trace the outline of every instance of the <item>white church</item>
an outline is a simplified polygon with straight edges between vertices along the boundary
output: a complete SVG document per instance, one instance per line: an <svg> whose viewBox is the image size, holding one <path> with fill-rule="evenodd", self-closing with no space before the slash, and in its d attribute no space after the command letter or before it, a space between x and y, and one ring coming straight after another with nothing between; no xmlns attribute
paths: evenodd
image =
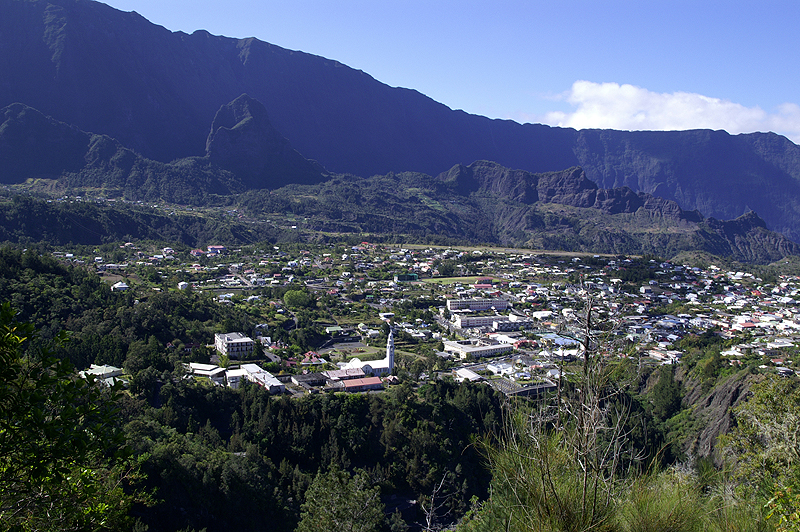
<svg viewBox="0 0 800 532"><path fill-rule="evenodd" d="M361 369L365 375L379 376L390 375L394 368L394 353L395 349L394 345L393 332L390 328L386 349L386 355L384 359L364 362L357 358L353 358L348 362L343 362L337 363L340 369Z"/></svg>

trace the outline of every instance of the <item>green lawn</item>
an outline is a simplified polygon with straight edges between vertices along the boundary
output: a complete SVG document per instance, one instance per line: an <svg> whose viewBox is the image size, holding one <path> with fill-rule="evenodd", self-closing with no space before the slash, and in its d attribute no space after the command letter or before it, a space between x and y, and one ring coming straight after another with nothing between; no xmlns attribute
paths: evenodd
<svg viewBox="0 0 800 532"><path fill-rule="evenodd" d="M449 285L458 283L465 284L474 284L478 278L490 278L494 279L494 277L486 275L488 276L453 277L447 277L427 278L421 279L422 282L430 284L436 284Z"/></svg>

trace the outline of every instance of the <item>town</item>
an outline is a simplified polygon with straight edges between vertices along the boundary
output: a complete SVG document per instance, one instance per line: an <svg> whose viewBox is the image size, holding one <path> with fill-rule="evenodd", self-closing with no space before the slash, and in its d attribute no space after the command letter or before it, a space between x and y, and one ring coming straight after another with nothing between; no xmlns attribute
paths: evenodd
<svg viewBox="0 0 800 532"><path fill-rule="evenodd" d="M640 367L681 363L687 338L712 336L723 344L716 365L787 375L795 373L800 311L797 307L800 278L783 274L765 279L747 271L732 271L715 265L691 266L651 257L618 257L580 254L534 253L525 250L373 244L290 244L228 248L216 244L200 250L128 244L97 249L95 257L68 250L54 252L56 258L96 270L115 292L193 291L207 294L210 304L240 307L253 319L250 330L220 330L203 345L184 344L181 348L206 354L184 364L186 377L236 389L244 379L268 389L270 393L299 395L324 392L375 392L406 378L416 381L447 378L485 383L507 395L534 396L553 389L588 348L606 359L626 360ZM124 368L92 365L87 371L103 379L125 379Z"/></svg>

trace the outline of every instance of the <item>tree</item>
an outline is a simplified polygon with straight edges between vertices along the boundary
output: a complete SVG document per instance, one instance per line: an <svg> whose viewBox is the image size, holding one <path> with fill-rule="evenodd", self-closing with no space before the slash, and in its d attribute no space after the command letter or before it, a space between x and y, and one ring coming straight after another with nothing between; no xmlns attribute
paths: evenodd
<svg viewBox="0 0 800 532"><path fill-rule="evenodd" d="M670 418L680 410L682 397L681 396L680 384L674 378L674 365L660 366L658 382L653 386L651 394L653 409L653 415L663 422Z"/></svg>
<svg viewBox="0 0 800 532"><path fill-rule="evenodd" d="M301 520L295 532L369 532L381 530L384 522L383 513L383 505L380 500L380 488L372 485L365 471L358 471L353 475L334 467L324 473L319 472L305 494L305 501L301 507Z"/></svg>
<svg viewBox="0 0 800 532"><path fill-rule="evenodd" d="M769 493L775 485L785 487L794 485L800 477L800 448L798 444L800 437L800 391L791 380L774 377L769 377L751 387L752 396L733 410L737 426L727 435L721 437L721 446L734 469L734 475L745 482L746 486Z"/></svg>
<svg viewBox="0 0 800 532"><path fill-rule="evenodd" d="M439 264L437 268L441 277L450 277L454 274L455 270L455 262L451 260L446 260L448 261L443 261Z"/></svg>
<svg viewBox="0 0 800 532"><path fill-rule="evenodd" d="M800 529L800 446L800 390L793 380L773 376L768 376L750 387L751 395L733 410L736 426L730 433L720 436L720 445L733 479L740 482L738 488L739 494L759 499L767 513L767 521L780 532Z"/></svg>
<svg viewBox="0 0 800 532"><path fill-rule="evenodd" d="M439 517L438 512L447 506L451 495L445 493L445 484L448 479L448 475L444 474L439 482L433 486L430 496L422 496L420 499L420 508L425 518L423 526L423 532L433 532L443 529L437 522Z"/></svg>
<svg viewBox="0 0 800 532"><path fill-rule="evenodd" d="M307 292L303 290L288 290L284 295L284 302L287 307L294 308L306 307L310 305L313 300Z"/></svg>
<svg viewBox="0 0 800 532"><path fill-rule="evenodd" d="M135 470L125 446L124 436L117 424L116 390L105 389L91 380L78 377L69 363L54 356L52 351L67 339L62 332L52 344L46 344L38 338L32 325L17 322L8 303L0 306L0 528L23 530L105 530L131 526L127 514L133 498L123 492L123 486Z"/></svg>

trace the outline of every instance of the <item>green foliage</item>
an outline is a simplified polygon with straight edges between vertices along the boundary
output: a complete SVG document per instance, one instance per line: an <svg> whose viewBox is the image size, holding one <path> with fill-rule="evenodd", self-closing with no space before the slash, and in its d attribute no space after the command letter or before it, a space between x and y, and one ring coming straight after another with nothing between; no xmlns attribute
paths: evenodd
<svg viewBox="0 0 800 532"><path fill-rule="evenodd" d="M708 391L717 381L718 377L724 374L725 365L720 354L724 340L712 331L708 331L700 335L692 334L685 337L677 343L677 347L685 352L682 362L701 383L704 391Z"/></svg>
<svg viewBox="0 0 800 532"><path fill-rule="evenodd" d="M379 532L384 522L383 505L380 500L380 488L372 483L364 471L357 471L352 475L335 467L324 473L318 473L305 495L305 501L301 507L302 513L296 532Z"/></svg>
<svg viewBox="0 0 800 532"><path fill-rule="evenodd" d="M692 479L687 475L673 470L658 474L645 474L633 480L617 510L617 519L620 530L627 532L662 532L704 530L702 516L703 510L699 493Z"/></svg>
<svg viewBox="0 0 800 532"><path fill-rule="evenodd" d="M670 365L668 366L661 366L658 371L659 377L657 382L650 393L653 407L653 415L659 420L663 422L675 415L680 409L682 396L681 392L680 385L674 378L674 366Z"/></svg>
<svg viewBox="0 0 800 532"><path fill-rule="evenodd" d="M72 339L59 350L59 356L67 359L81 369L92 363L123 366L134 378L139 371L152 367L159 373L172 369L180 357L192 357L192 353L167 353L166 345L175 340L188 344L207 344L219 326L227 330L251 330L256 320L237 307L213 304L201 294L187 291L163 292L138 295L131 291L116 294L94 273L80 267L65 265L48 256L41 256L31 250L25 252L0 246L0 301L7 300L19 311L21 319L35 323L44 339L52 338L59 330L67 330Z"/></svg>
<svg viewBox="0 0 800 532"><path fill-rule="evenodd" d="M797 531L800 527L800 494L795 493L790 486L785 489L780 489L776 490L773 496L766 505L769 512L767 518L774 523L776 532L784 532Z"/></svg>
<svg viewBox="0 0 800 532"><path fill-rule="evenodd" d="M528 412L518 410L508 421L506 436L500 446L488 449L488 457L492 467L492 497L469 512L458 526L458 532L492 532L499 530L518 532L592 531L637 532L765 531L770 530L757 500L734 496L724 483L709 485L693 472L673 467L665 470L629 471L629 475L607 477L601 490L595 494L590 492L589 505L584 505L587 493L581 480L585 474L580 462L575 459L574 437L558 432L552 424L549 430L542 430ZM783 509L783 501L775 500L775 509Z"/></svg>
<svg viewBox="0 0 800 532"><path fill-rule="evenodd" d="M455 272L455 267L456 263L451 260L445 260L438 264L437 268L439 273L442 277L451 277Z"/></svg>
<svg viewBox="0 0 800 532"><path fill-rule="evenodd" d="M193 417L183 418L181 401L174 399L177 390L168 390L161 395L169 404L162 409L142 411L126 424L126 431L136 452L146 457L141 469L147 476L146 485L157 492L158 503L140 514L143 521L152 530L206 529L210 531L239 529L256 531L263 530L291 531L296 518L288 509L292 505L286 498L277 467L250 445L237 436L228 441L229 431L222 435L216 426L223 419L230 422L232 395L210 387L207 391L210 400L216 400L220 413L196 424ZM291 482L293 472L290 468L288 475ZM199 419L203 413L194 411ZM171 425L181 425L180 431Z"/></svg>
<svg viewBox="0 0 800 532"><path fill-rule="evenodd" d="M726 492L723 486L716 485L706 490L696 475L677 468L671 468L664 471L650 472L634 478L621 489L615 513L615 527L622 532L643 532L680 531L759 532L769 530L759 507L750 500L739 499Z"/></svg>
<svg viewBox="0 0 800 532"><path fill-rule="evenodd" d="M409 529L409 525L404 521L400 512L396 510L396 511L391 514L388 519L389 532L407 532Z"/></svg>
<svg viewBox="0 0 800 532"><path fill-rule="evenodd" d="M514 434L506 439L501 450L491 452L493 494L491 499L474 518L474 524L466 526L465 530L528 530L532 531L559 530L610 530L609 502L603 495L598 499L592 496L588 501L581 480L583 475L566 442L557 433L543 434L534 439L531 434ZM582 501L591 503L587 508Z"/></svg>
<svg viewBox="0 0 800 532"><path fill-rule="evenodd" d="M800 432L800 391L792 380L769 376L751 387L752 395L734 410L736 428L721 438L721 446L733 470L734 477L741 481L745 491L758 493L769 500L775 492L791 489L795 491L800 484L800 448L797 443Z"/></svg>
<svg viewBox="0 0 800 532"><path fill-rule="evenodd" d="M312 298L308 292L304 290L287 290L283 298L285 305L290 308L296 308L307 307L314 302Z"/></svg>
<svg viewBox="0 0 800 532"><path fill-rule="evenodd" d="M136 469L129 461L124 436L117 423L117 390L106 390L92 380L77 377L69 363L54 357L53 352L66 338L60 334L52 344L37 344L34 326L16 322L10 306L6 302L0 309L0 524L5 528L24 530L107 530L130 525L128 511L134 499L122 490Z"/></svg>
<svg viewBox="0 0 800 532"><path fill-rule="evenodd" d="M180 243L194 247L214 242L241 243L276 239L280 232L268 225L243 224L238 220L210 215L186 214L169 214L148 207L122 204L102 205L91 203L51 203L25 196L15 196L9 201L0 198L0 242L11 242L29 245L35 242L42 242L54 245L76 244L97 245L108 242L132 240L153 240Z"/></svg>
<svg viewBox="0 0 800 532"><path fill-rule="evenodd" d="M207 527L209 531L235 528L289 532L296 527L307 489L317 473L333 465L343 471L364 470L379 481L384 494L427 494L448 471L455 479L448 487L447 510L458 516L464 512L472 495L486 497L490 477L471 441L475 434L488 436L499 429L500 409L499 398L489 387L445 382L430 385L416 394L410 386L397 386L377 395L322 394L293 399L271 396L260 387L244 385L240 390L198 386L187 380L170 381L162 376L164 383L156 393L155 402L132 397L126 408L126 431L136 453L147 457L142 467L147 476L147 487L156 490L160 502L141 517L146 524L166 530ZM261 508L255 514L247 508Z"/></svg>

